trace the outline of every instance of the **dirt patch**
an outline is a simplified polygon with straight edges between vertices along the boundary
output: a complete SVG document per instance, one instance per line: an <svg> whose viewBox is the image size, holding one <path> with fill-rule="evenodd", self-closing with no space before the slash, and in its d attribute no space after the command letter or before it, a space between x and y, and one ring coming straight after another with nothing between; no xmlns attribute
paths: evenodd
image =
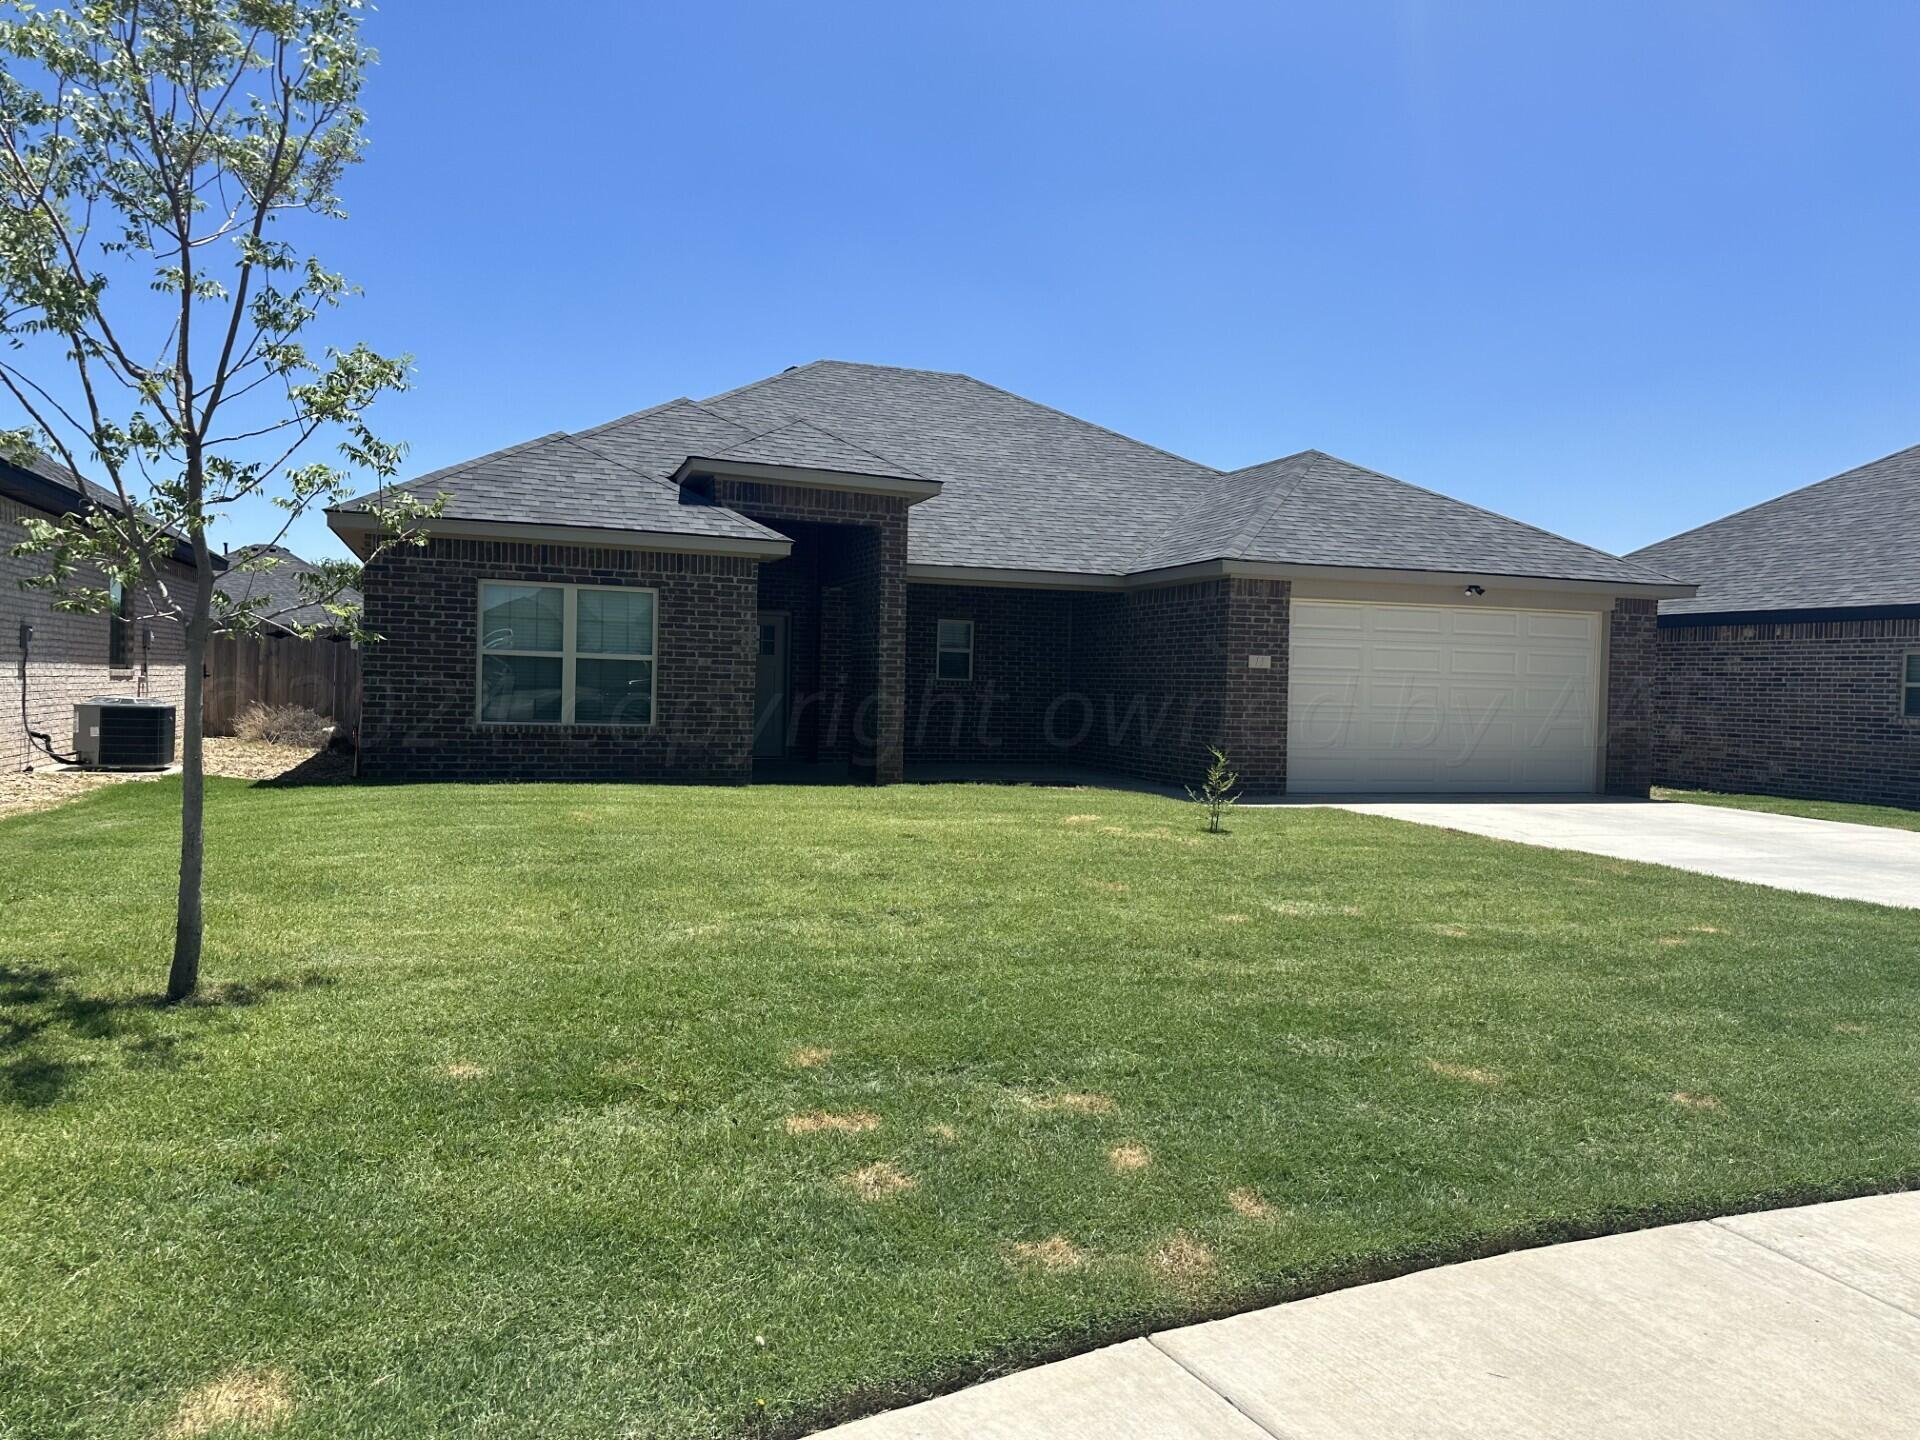
<svg viewBox="0 0 1920 1440"><path fill-rule="evenodd" d="M1048 1095L1022 1097L1023 1103L1032 1109L1049 1112L1060 1111L1083 1114L1109 1114L1116 1109L1115 1102L1106 1095L1082 1092L1068 1092Z"/></svg>
<svg viewBox="0 0 1920 1440"><path fill-rule="evenodd" d="M1108 1156L1110 1166L1117 1173L1136 1172L1148 1168L1152 1162L1151 1152L1145 1147L1137 1144L1123 1144L1110 1150Z"/></svg>
<svg viewBox="0 0 1920 1440"><path fill-rule="evenodd" d="M1497 1073L1481 1068L1429 1059L1426 1063L1432 1072L1443 1077L1489 1087L1501 1085L1503 1077Z"/></svg>
<svg viewBox="0 0 1920 1440"><path fill-rule="evenodd" d="M840 1113L815 1111L787 1116L783 1125L788 1134L793 1135L827 1132L856 1133L874 1130L881 1124L878 1116L864 1111Z"/></svg>
<svg viewBox="0 0 1920 1440"><path fill-rule="evenodd" d="M244 740L233 737L206 737L204 744L204 766L207 774L250 780L276 780L316 759L322 753L317 747ZM338 764L330 766L344 776L351 772L351 760L346 755L327 752L327 759Z"/></svg>
<svg viewBox="0 0 1920 1440"><path fill-rule="evenodd" d="M834 1052L830 1047L804 1046L792 1051L786 1059L789 1066L803 1069L816 1068L829 1060Z"/></svg>
<svg viewBox="0 0 1920 1440"><path fill-rule="evenodd" d="M268 1430L285 1421L293 1411L292 1386L288 1375L277 1369L236 1369L182 1396L174 1416L160 1432L162 1440L190 1440L224 1427L256 1433Z"/></svg>
<svg viewBox="0 0 1920 1440"><path fill-rule="evenodd" d="M915 1187L918 1182L890 1162L878 1161L842 1176L841 1180L861 1199L870 1203L890 1198Z"/></svg>
<svg viewBox="0 0 1920 1440"><path fill-rule="evenodd" d="M0 817L51 809L70 802L94 790L120 782L158 778L154 773L96 772L45 768L28 772L0 771Z"/></svg>
<svg viewBox="0 0 1920 1440"><path fill-rule="evenodd" d="M1183 1232L1177 1232L1155 1250L1149 1258L1150 1268L1162 1282L1175 1288L1186 1290L1198 1288L1211 1278L1217 1266L1216 1257L1210 1247Z"/></svg>
<svg viewBox="0 0 1920 1440"><path fill-rule="evenodd" d="M1271 1220L1279 1213L1258 1191L1249 1187L1238 1187L1228 1192L1227 1201L1234 1212L1244 1218L1252 1220Z"/></svg>
<svg viewBox="0 0 1920 1440"><path fill-rule="evenodd" d="M1062 1273L1078 1269L1085 1265L1089 1258L1086 1252L1062 1235L1057 1234L1044 1240L1016 1242L1010 1246L1011 1257L1014 1263L1024 1268L1036 1269L1050 1273Z"/></svg>
<svg viewBox="0 0 1920 1440"><path fill-rule="evenodd" d="M1720 1101L1712 1095L1683 1092L1675 1092L1671 1097L1673 1103L1688 1108L1703 1110L1718 1110L1721 1106Z"/></svg>
<svg viewBox="0 0 1920 1440"><path fill-rule="evenodd" d="M484 1078L488 1073L487 1068L476 1063L462 1061L442 1066L439 1072L444 1078L461 1081L471 1081Z"/></svg>

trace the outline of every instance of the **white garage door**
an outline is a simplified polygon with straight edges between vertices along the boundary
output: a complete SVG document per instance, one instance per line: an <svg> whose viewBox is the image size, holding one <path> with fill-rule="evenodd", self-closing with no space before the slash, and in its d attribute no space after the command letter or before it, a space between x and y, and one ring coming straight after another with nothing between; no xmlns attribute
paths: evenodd
<svg viewBox="0 0 1920 1440"><path fill-rule="evenodd" d="M1384 792L1591 792L1596 788L1599 735L1599 617L1597 613L1296 600L1291 607L1287 789L1294 794Z"/></svg>

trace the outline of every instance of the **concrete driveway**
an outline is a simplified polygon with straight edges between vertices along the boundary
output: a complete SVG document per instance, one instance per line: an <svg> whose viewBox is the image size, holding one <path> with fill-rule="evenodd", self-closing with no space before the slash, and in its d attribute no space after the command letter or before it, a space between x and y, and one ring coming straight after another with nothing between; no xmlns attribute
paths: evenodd
<svg viewBox="0 0 1920 1440"><path fill-rule="evenodd" d="M1338 808L1529 844L1641 861L1828 897L1920 908L1920 832L1819 820L1679 802L1501 797L1338 802Z"/></svg>
<svg viewBox="0 0 1920 1440"><path fill-rule="evenodd" d="M1601 1436L1622 1440L1903 1440L1920 1433L1920 1195L1904 1194L1693 1223L1526 1251L1432 1270L1131 1341L827 1432L840 1440L1377 1440L1381 1437L1457 1437L1492 1440Z"/></svg>

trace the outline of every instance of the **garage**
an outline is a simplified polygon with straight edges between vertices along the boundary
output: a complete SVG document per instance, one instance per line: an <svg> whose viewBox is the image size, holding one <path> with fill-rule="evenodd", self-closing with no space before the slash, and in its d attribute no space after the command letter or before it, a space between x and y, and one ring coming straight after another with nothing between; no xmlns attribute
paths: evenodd
<svg viewBox="0 0 1920 1440"><path fill-rule="evenodd" d="M1601 619L1598 612L1297 599L1292 601L1288 705L1287 790L1293 794L1416 793L1592 793L1600 776Z"/></svg>

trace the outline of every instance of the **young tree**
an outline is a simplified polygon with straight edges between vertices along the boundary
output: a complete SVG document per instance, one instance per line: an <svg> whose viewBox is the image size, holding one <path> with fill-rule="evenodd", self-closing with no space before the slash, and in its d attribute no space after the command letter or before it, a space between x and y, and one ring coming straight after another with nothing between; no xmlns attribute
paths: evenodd
<svg viewBox="0 0 1920 1440"><path fill-rule="evenodd" d="M319 318L357 291L304 250L303 235L323 220L344 218L337 187L363 148L359 93L374 52L361 43L359 0L100 0L49 13L17 0L0 24L0 329L12 353L0 361L0 382L27 422L0 435L14 457L46 452L75 474L102 477L116 498L58 522L31 522L18 552L43 556L56 609L101 611L115 583L148 598L146 618L184 629L183 802L176 937L166 996L178 1001L196 990L202 944L202 668L209 637L268 619L264 602L218 594L208 527L239 500L265 496L286 512L279 534L304 512L351 494L356 470L377 476L386 544L421 543L432 508L386 488L402 452L370 431L365 412L381 394L406 388L407 359L314 340ZM335 563L302 595L357 632L359 616L336 600L359 567ZM181 583L166 557L182 544L192 552L191 579ZM338 464L313 458L315 437L336 444Z"/></svg>

